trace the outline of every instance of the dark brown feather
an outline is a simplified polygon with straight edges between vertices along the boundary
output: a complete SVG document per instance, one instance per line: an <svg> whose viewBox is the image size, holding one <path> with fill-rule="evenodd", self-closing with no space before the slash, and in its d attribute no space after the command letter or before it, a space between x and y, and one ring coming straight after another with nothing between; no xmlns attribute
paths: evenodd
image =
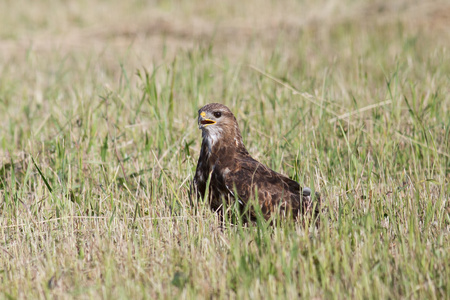
<svg viewBox="0 0 450 300"><path fill-rule="evenodd" d="M205 199L208 178L210 178L209 191L207 200L214 211L219 210L223 203L232 203L237 199L242 206L246 207L252 199L257 199L258 203L265 218L269 219L275 211L284 215L291 214L297 217L312 210L312 197L307 192L303 193L299 184L289 178L270 169L252 158L245 148L235 117L226 106L214 102L205 106L199 110L199 125L202 130L203 137L201 149L193 184L199 198ZM255 212L250 208L250 217L253 218ZM320 200L316 195L316 201ZM316 213L319 205L316 205Z"/></svg>

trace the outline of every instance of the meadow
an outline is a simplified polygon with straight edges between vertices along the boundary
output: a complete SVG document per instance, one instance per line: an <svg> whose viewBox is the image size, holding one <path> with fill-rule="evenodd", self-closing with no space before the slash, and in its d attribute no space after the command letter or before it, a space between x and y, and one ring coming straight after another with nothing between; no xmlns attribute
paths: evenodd
<svg viewBox="0 0 450 300"><path fill-rule="evenodd" d="M0 1L0 299L311 299L450 299L450 31L450 6L447 1L290 1L143 1L92 1ZM289 222L271 226L262 222L240 226L220 222L203 201L190 202L189 191L201 145L201 134L197 126L197 109L209 102L220 102L231 108L239 123L244 141L253 158L321 193L324 199L319 227Z"/></svg>

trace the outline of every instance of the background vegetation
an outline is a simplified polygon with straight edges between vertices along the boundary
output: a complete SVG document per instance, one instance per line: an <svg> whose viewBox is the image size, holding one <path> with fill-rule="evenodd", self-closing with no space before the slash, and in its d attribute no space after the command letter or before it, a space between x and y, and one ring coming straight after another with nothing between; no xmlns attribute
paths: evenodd
<svg viewBox="0 0 450 300"><path fill-rule="evenodd" d="M0 1L0 298L299 298L450 298L450 205L450 76L450 6L447 1L123 1L21 1ZM246 227L219 224L215 215L200 202L193 209L187 197L202 140L195 121L198 108L209 102L223 102L235 112L248 150L256 159L320 192L326 199L319 229L292 224L275 227L259 224Z"/></svg>

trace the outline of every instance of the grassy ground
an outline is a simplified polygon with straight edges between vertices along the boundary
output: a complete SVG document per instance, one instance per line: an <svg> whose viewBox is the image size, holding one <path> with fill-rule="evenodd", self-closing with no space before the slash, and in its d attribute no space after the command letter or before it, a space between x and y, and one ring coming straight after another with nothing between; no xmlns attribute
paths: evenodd
<svg viewBox="0 0 450 300"><path fill-rule="evenodd" d="M0 298L336 298L450 298L450 184L450 37L448 33L450 8L446 2L376 1L318 1L309 3L269 1L186 1L42 1L1 1L0 12ZM256 159L320 192L326 199L319 229L305 228L297 224L272 227L262 224L247 227L221 226L215 216L200 202L195 210L189 203L188 192L202 140L195 119L198 108L209 102L223 102L236 114L248 150Z"/></svg>

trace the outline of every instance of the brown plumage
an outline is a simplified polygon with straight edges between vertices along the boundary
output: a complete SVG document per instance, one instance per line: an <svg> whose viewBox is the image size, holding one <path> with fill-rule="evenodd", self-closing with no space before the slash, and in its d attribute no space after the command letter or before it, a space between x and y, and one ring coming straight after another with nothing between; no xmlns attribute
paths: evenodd
<svg viewBox="0 0 450 300"><path fill-rule="evenodd" d="M224 202L230 204L237 200L240 206L249 208L250 219L254 219L255 211L248 205L250 200L256 198L263 214L265 219L269 219L274 212L279 212L285 215L290 212L295 218L312 210L313 206L310 188L306 188L302 190L299 184L291 179L268 168L251 157L243 144L241 134L235 117L228 107L218 103L211 103L201 108L198 112L198 124L202 132L202 142L200 154L193 183L198 197L204 200L206 192L208 178L210 177L209 191L207 200L214 211L220 210ZM315 205L317 213L319 205ZM319 199L317 193L315 198Z"/></svg>

